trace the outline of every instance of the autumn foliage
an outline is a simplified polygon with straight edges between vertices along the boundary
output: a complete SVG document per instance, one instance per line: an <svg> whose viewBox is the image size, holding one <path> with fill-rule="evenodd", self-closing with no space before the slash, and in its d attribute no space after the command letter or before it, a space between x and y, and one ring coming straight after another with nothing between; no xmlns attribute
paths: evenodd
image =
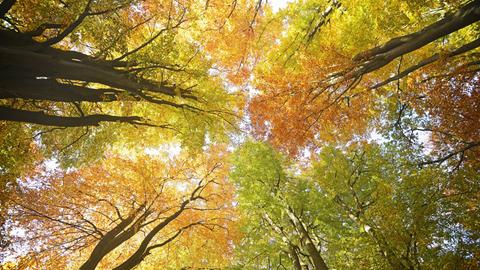
<svg viewBox="0 0 480 270"><path fill-rule="evenodd" d="M21 268L64 267L68 265L79 267L95 254L97 245L107 238L111 231L130 218L135 218L118 236L131 230L131 234L109 252L102 256L97 267L110 268L118 265L132 256L147 235L163 222L168 221L149 243L149 247L165 243L148 251L155 256L147 256L146 266L151 263L181 267L190 267L227 264L233 248L231 243L236 237L235 212L231 204L234 188L226 182L226 170L224 165L214 156L197 159L181 158L173 160L162 160L154 157L138 156L134 159L117 156L109 156L105 161L98 165L67 173L59 172L41 176L42 186L30 186L29 179L24 183L16 196L11 196L10 201L12 208L8 215L13 223L8 226L13 230L15 227L22 228L22 232L12 232L19 236L13 241L25 249L24 254L30 258L23 261ZM178 261L177 253L189 254L189 259ZM169 221L170 216L176 217Z"/></svg>
<svg viewBox="0 0 480 270"><path fill-rule="evenodd" d="M284 269L304 270L357 269L419 270L424 269L480 269L480 37L480 0L295 0L289 1L229 0L1 0L0 11L0 269L115 269L229 270Z"/></svg>

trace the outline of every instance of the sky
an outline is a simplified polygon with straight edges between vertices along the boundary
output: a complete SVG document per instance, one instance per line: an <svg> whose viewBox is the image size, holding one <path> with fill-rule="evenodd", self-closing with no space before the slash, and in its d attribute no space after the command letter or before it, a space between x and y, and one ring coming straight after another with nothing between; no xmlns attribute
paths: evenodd
<svg viewBox="0 0 480 270"><path fill-rule="evenodd" d="M280 9L281 9L287 6L288 3L294 1L292 0L269 0L268 2L272 7L273 11L276 12Z"/></svg>

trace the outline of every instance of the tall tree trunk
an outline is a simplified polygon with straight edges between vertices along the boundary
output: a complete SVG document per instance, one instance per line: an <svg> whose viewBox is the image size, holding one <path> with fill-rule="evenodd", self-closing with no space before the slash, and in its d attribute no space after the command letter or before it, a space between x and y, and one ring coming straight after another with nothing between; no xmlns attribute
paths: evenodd
<svg viewBox="0 0 480 270"><path fill-rule="evenodd" d="M113 269L115 270L129 270L134 268L143 261L143 260L149 253L149 244L158 233L165 227L178 217L185 209L189 202L188 200L183 202L180 208L176 212L169 216L167 218L157 225L145 236L137 250L128 259L118 266Z"/></svg>
<svg viewBox="0 0 480 270"><path fill-rule="evenodd" d="M290 257L292 258L293 264L295 270L302 270L300 260L298 256L297 252L294 246L290 244L289 247Z"/></svg>
<svg viewBox="0 0 480 270"><path fill-rule="evenodd" d="M60 59L52 55L21 49L5 47L0 47L0 65L8 66L7 72L3 72L3 76L22 78L32 78L41 77L76 80L87 82L94 82L99 83L113 87L126 90L133 94L141 95L141 89L148 89L154 92L172 96L176 95L174 89L159 85L156 85L148 81L139 79L133 80L124 74L114 69L108 69L100 65L93 65L89 63L79 61Z"/></svg>
<svg viewBox="0 0 480 270"><path fill-rule="evenodd" d="M80 102L84 101L91 102L106 102L118 100L118 95L121 91L114 89L98 89L64 83L60 83L51 79L19 79L11 78L3 80L3 77L0 81L0 99L5 98L17 98L39 100L65 102Z"/></svg>
<svg viewBox="0 0 480 270"><path fill-rule="evenodd" d="M302 238L302 242L303 242L316 270L327 270L329 269L322 257L319 250L314 243L307 230L301 220L300 221L294 213L293 213L292 209L287 209L287 213L294 226L295 226L300 233Z"/></svg>
<svg viewBox="0 0 480 270"><path fill-rule="evenodd" d="M396 75L391 77L384 81L376 84L369 88L375 89L390 83L391 82L398 80L419 69L436 61L440 59L440 55L441 54L437 53L432 56L428 58L424 59L418 63L414 65L409 67ZM479 38L467 44L466 44L455 50L447 54L446 57L453 57L457 55L462 54L466 52L474 49L480 46L480 38Z"/></svg>
<svg viewBox="0 0 480 270"><path fill-rule="evenodd" d="M480 0L474 0L461 8L452 14L448 15L444 18L414 33L392 39L384 44L369 50L360 53L352 59L357 62L357 66L353 71L346 75L346 77L358 77L376 70L386 65L396 58L418 49L440 38L448 35L474 23L480 20Z"/></svg>
<svg viewBox="0 0 480 270"><path fill-rule="evenodd" d="M3 106L0 106L0 120L6 120L11 121L31 123L49 126L67 127L98 126L102 122L117 122L137 124L141 124L141 117L135 116L117 116L98 114L81 117L69 117L49 115L42 112L36 111L36 112L11 108Z"/></svg>
<svg viewBox="0 0 480 270"><path fill-rule="evenodd" d="M89 257L82 265L78 270L94 270L98 264L105 256L105 255L115 248L110 244L120 232L121 233L127 226L133 222L135 218L138 213L140 208L139 209L123 220L116 226L105 234L100 240L95 247L91 253Z"/></svg>
<svg viewBox="0 0 480 270"><path fill-rule="evenodd" d="M402 261L397 255L395 252L388 244L385 240L383 236L379 234L376 229L372 228L371 228L369 232L370 236L372 237L379 247L382 253L391 267L395 270L407 270L409 269Z"/></svg>

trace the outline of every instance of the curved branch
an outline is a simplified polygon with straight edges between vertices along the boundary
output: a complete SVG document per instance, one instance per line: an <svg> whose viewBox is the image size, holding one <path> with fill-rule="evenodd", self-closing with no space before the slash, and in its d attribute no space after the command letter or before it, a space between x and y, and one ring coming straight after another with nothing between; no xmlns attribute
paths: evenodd
<svg viewBox="0 0 480 270"><path fill-rule="evenodd" d="M185 20L184 18L186 14L186 10L184 10L179 20L175 25L171 27L167 26L167 27L160 30L160 31L145 42L139 46L132 50L113 60L113 62L120 61L133 54L139 51L154 41L163 33L168 30L174 29L179 27Z"/></svg>
<svg viewBox="0 0 480 270"><path fill-rule="evenodd" d="M116 7L100 11L93 12L90 10L93 2L93 0L88 0L88 1L83 11L74 22L73 22L65 29L58 35L41 43L42 45L49 46L58 43L71 33L84 21L86 17L91 16L96 16L105 14L116 11L125 7L131 2L129 0L125 3Z"/></svg>
<svg viewBox="0 0 480 270"><path fill-rule="evenodd" d="M450 153L444 156L437 159L421 162L417 165L422 166L434 164L440 164L453 157L460 154L462 155L467 151L473 148L480 146L480 142L471 142L473 143L469 143L464 147L460 149Z"/></svg>
<svg viewBox="0 0 480 270"><path fill-rule="evenodd" d="M83 12L80 14L78 18L65 29L58 35L50 39L49 39L42 43L42 45L49 46L57 43L61 41L83 22L83 21L89 14L90 7L93 1L94 0L88 0Z"/></svg>

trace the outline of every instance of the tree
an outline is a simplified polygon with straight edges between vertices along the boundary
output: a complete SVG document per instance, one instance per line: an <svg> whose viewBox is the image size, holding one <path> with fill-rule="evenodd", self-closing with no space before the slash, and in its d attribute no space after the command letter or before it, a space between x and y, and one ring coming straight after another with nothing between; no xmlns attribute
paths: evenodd
<svg viewBox="0 0 480 270"><path fill-rule="evenodd" d="M418 270L423 269L480 269L480 129L479 38L480 0L396 0L388 1L306 0L290 1L278 11L275 3L261 0L2 0L0 8L0 268L13 269L243 269L293 269L297 270L364 269Z"/></svg>
<svg viewBox="0 0 480 270"><path fill-rule="evenodd" d="M45 175L43 185L37 180L33 182L38 186L30 186L27 179L18 195L10 198L7 219L14 254L28 254L29 260L18 266L22 269L40 268L89 269L133 269L155 254L155 260L166 267L203 266L220 266L227 262L231 247L229 243L235 236L235 228L232 223L234 210L231 206L232 188L226 181L225 169L213 152L196 160L185 157L170 161L142 156L131 159L112 155L101 164L69 173L58 172L54 175ZM181 256L181 252L186 252L186 256L176 264L174 256ZM203 244L196 246L196 242Z"/></svg>
<svg viewBox="0 0 480 270"><path fill-rule="evenodd" d="M431 122L445 121L436 117L448 113L435 96L450 92L450 97L461 98L459 87L473 93L473 98L464 103L457 103L460 111L478 102L476 98L476 86L478 38L479 1L472 1L462 4L455 2L415 2L391 1L383 7L375 1L366 1L360 4L334 1L309 1L304 5L290 5L279 17L287 21L284 35L279 38L280 42L267 53L265 63L256 68L256 87L262 92L250 102L250 112L259 137L267 136L274 145L294 155L303 147L316 147L320 142L347 141L356 135L361 137L379 122L381 112L377 105L384 99L398 99L401 104L418 108L417 113L427 117L427 112L437 112ZM477 146L478 138L465 140L458 146L454 144L448 145L454 148L453 155L472 149ZM432 130L432 137L443 133L458 134L451 125L448 129ZM405 82L407 76L415 78L415 83ZM462 122L461 118L451 118L447 121ZM440 15L439 10L444 10L445 15ZM447 84L455 80L455 86ZM419 94L418 87L425 90ZM439 90L445 87L451 90ZM410 97L413 92L416 98Z"/></svg>
<svg viewBox="0 0 480 270"><path fill-rule="evenodd" d="M225 140L225 134L235 129L240 116L243 99L241 95L227 91L220 74L214 74L213 70L236 65L244 55L229 56L227 51L220 53L209 45L243 32L248 33L251 27L242 19L250 16L252 1L227 3L214 1L203 3L196 1L131 0L39 1L2 1L0 23L1 66L5 69L0 76L0 120L8 120L2 127L4 134L19 134L22 142L9 148L5 142L1 147L19 155L18 160L30 160L29 154L32 147L46 159L57 159L64 168L86 164L101 158L106 148L125 147L137 148L154 147L174 141L197 151L204 145L205 138ZM28 169L19 163L6 162L1 164L2 178L1 188L5 190L6 182L14 184L16 177L3 171L18 171L28 175ZM248 47L241 43L245 55L249 53ZM26 122L22 126L9 122ZM35 165L30 161L29 168Z"/></svg>
<svg viewBox="0 0 480 270"><path fill-rule="evenodd" d="M475 197L478 192L477 188L458 189L457 182L479 181L476 177L468 179L450 175L440 168L429 168L417 169L413 154L407 150L395 150L390 144L383 147L369 145L346 154L330 148L322 152L320 161L315 168L317 180L322 188L357 226L365 232L378 249L381 255L392 269L433 269L454 264L470 269L468 265L478 265L478 259L473 255L476 251L463 243L479 241L475 232L464 227L466 215L459 219L454 212L458 211L457 207L466 207L469 203L471 196ZM471 252L473 257L464 254ZM457 239L464 236L464 240Z"/></svg>
<svg viewBox="0 0 480 270"><path fill-rule="evenodd" d="M111 114L87 114L81 106L81 102L108 103L115 101L142 101L162 106L204 113L207 109L202 105L211 101L200 92L195 94L195 88L204 87L205 81L214 84L206 75L207 65L199 66L198 59L205 57L192 45L183 40L180 48L175 44L182 34L180 30L196 14L192 3L176 3L172 1L85 1L63 4L53 10L43 10L41 6L36 10L29 10L24 14L25 9L32 9L32 4L27 1L2 2L2 17L4 29L1 33L3 42L2 47L2 65L7 69L2 74L2 99L20 99L49 104L59 102L74 104L79 115L72 117L67 111L60 115L51 115L41 111L19 108L10 104L3 104L1 108L2 119L62 127L95 126L102 122L123 122L135 124L146 124L141 116L133 115L118 116ZM91 31L109 31L113 35L107 39L100 37ZM33 13L39 22L30 23L29 13ZM60 10L60 18L51 16L56 10ZM21 29L16 25L26 23Z"/></svg>
<svg viewBox="0 0 480 270"><path fill-rule="evenodd" d="M468 268L479 264L474 246L479 240L468 213L475 210L471 207L478 198L478 189L470 184L469 188L459 183L478 182L478 177L460 177L469 170L464 170L460 175L452 176L440 168L418 168L415 151L401 149L393 145L357 144L342 149L326 146L313 166L302 168L273 151L270 146L249 143L239 150L231 175L232 179L239 184L239 207L246 222L243 228L246 234L240 245L238 264L243 268L254 269L265 267L291 269L359 269L436 269L453 264ZM259 191L254 194L247 192L253 189ZM460 211L464 207L470 211Z"/></svg>
<svg viewBox="0 0 480 270"><path fill-rule="evenodd" d="M266 144L247 143L238 150L233 160L232 180L239 185L239 207L243 213L242 217L246 220L243 229L245 236L240 243L238 265L243 269L250 269L282 267L286 269L306 269L327 270L332 263L327 255L329 243L329 236L333 236L335 232L323 230L326 221L333 218L334 213L328 213L325 206L332 203L322 199L313 183L307 180L293 177L284 166L289 163ZM249 192L256 189L255 193Z"/></svg>

